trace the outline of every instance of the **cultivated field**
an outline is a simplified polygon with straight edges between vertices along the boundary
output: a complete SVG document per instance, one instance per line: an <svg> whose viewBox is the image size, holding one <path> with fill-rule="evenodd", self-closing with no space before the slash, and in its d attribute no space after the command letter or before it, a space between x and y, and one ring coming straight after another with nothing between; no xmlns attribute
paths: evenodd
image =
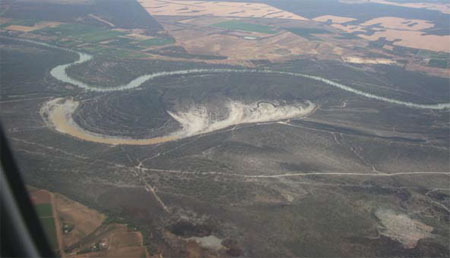
<svg viewBox="0 0 450 258"><path fill-rule="evenodd" d="M418 31L435 27L431 22L425 20L413 19L407 19L395 17L380 17L364 22L359 25L365 27L375 25L382 28L386 29L405 30L409 30Z"/></svg>
<svg viewBox="0 0 450 258"><path fill-rule="evenodd" d="M94 234L89 237L89 241L84 241L80 246L81 251L76 254L68 255L68 257L80 258L95 257L123 257L136 258L149 257L148 251L143 245L143 238L141 233L129 229L126 225L113 223L98 228Z"/></svg>
<svg viewBox="0 0 450 258"><path fill-rule="evenodd" d="M183 1L173 0L168 1L158 0L139 0L138 2L152 15L157 16L161 15L174 16L216 16L220 17L265 18L291 19L298 20L307 20L307 19L289 12L275 8L266 4L254 3L230 2Z"/></svg>
<svg viewBox="0 0 450 258"><path fill-rule="evenodd" d="M226 56L231 60L241 60L264 59L272 60L281 59L292 55L309 54L315 54L313 48L317 45L290 32L283 32L269 37L264 34L263 35L251 33L243 34L240 38L236 33L228 34L223 34L217 33L212 35L207 33L208 30L202 31L176 30L177 27L168 25L167 27L179 43L188 51L192 53L203 54L208 54ZM237 44L240 48L236 48Z"/></svg>
<svg viewBox="0 0 450 258"><path fill-rule="evenodd" d="M95 230L102 224L105 219L105 215L102 214L79 203L69 199L61 194L55 194L55 204L57 213L64 229L64 224L68 230L70 227L70 232L64 234L63 237L64 249L70 247L84 238L90 234Z"/></svg>
<svg viewBox="0 0 450 258"><path fill-rule="evenodd" d="M143 244L143 237L141 232L128 228L126 225L115 223L105 223L106 215L70 199L63 195L58 193L52 193L46 190L30 187L30 195L35 207L43 227L48 235L49 240L53 247L63 257L148 257L148 253Z"/></svg>
<svg viewBox="0 0 450 258"><path fill-rule="evenodd" d="M29 32L42 29L45 28L49 28L56 27L60 25L60 23L56 22L38 22L32 26L18 25L11 25L4 27L4 29L12 31Z"/></svg>
<svg viewBox="0 0 450 258"><path fill-rule="evenodd" d="M47 191L33 188L32 190L30 187L30 197L34 205L35 209L40 221L43 228L47 236L49 242L54 251L61 252L62 248L62 243L61 234L59 226L60 226L59 218L55 210L55 204L53 194Z"/></svg>
<svg viewBox="0 0 450 258"><path fill-rule="evenodd" d="M423 32L417 31L413 31L391 30L388 29L384 31L378 31L370 35L359 35L359 37L372 41L380 40L378 39L383 38L389 41L394 41L393 45L412 48L423 49L433 51L440 51L450 53L450 47L449 49L450 39L450 35L443 36L433 35L428 35Z"/></svg>
<svg viewBox="0 0 450 258"><path fill-rule="evenodd" d="M405 47L435 51L450 52L450 35L432 35L423 31L434 27L434 24L426 20L412 19L407 19L395 17L380 17L378 18L372 19L356 25L357 24L345 25L343 21L334 22L333 20L331 26L339 30L354 34L361 38L371 41L376 41L383 38L388 41L391 41L393 45ZM330 18L323 19L321 18L316 21L327 22ZM372 34L368 32L372 30Z"/></svg>
<svg viewBox="0 0 450 258"><path fill-rule="evenodd" d="M242 22L235 20L229 20L231 21L226 21L214 24L211 25L211 26L225 29L230 30L237 30L244 31L261 33L266 34L274 34L277 32L273 30L268 26L261 25L255 24Z"/></svg>

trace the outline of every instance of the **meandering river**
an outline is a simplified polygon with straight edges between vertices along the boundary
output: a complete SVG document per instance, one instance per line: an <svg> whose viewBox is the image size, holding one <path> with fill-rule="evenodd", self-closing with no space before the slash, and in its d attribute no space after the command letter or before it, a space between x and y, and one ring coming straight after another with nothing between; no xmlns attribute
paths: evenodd
<svg viewBox="0 0 450 258"><path fill-rule="evenodd" d="M77 101L66 99L56 99L45 103L40 111L45 120L58 131L78 138L87 141L109 144L147 145L171 141L204 133L220 130L230 126L244 123L275 122L280 120L306 116L314 111L316 105L310 102L290 105L270 105L260 110L257 105L232 102L228 104L229 117L219 121L210 121L207 115L207 111L197 112L205 107L196 107L184 113L168 112L181 125L181 129L164 136L144 139L136 139L99 134L87 131L76 124L72 117L78 105ZM68 67L85 63L92 59L92 55L32 40L9 38L8 39L17 40L77 54L79 59L69 63L58 65L51 69L50 73L55 79L89 91L98 92L109 92L131 90L143 86L145 82L158 78L180 75L211 73L250 73L275 74L305 78L317 81L329 86L367 98L412 108L438 110L450 109L450 103L423 104L404 101L370 93L318 76L300 73L269 70L245 69L194 69L160 72L146 74L137 77L126 84L109 87L103 87L89 84L69 76L66 71Z"/></svg>

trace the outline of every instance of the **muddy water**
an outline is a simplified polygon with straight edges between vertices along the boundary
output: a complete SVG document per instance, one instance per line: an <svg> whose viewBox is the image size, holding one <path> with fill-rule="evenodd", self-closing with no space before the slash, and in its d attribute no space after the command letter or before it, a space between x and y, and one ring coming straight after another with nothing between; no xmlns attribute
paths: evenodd
<svg viewBox="0 0 450 258"><path fill-rule="evenodd" d="M246 104L238 102L232 102L228 103L228 112L227 117L221 120L211 120L206 107L195 107L186 112L180 112L168 113L181 125L181 129L175 131L164 136L144 139L137 139L105 135L88 131L82 128L73 120L72 115L78 107L78 102L71 99L56 98L45 103L42 107L40 113L49 126L61 133L67 134L80 139L93 142L116 145L148 145L162 143L220 130L235 125L248 123L269 122L273 122L286 119L303 117L314 112L316 106L309 101L306 106L301 104L285 105L264 105L258 106L258 103ZM202 109L205 112L197 112Z"/></svg>
<svg viewBox="0 0 450 258"><path fill-rule="evenodd" d="M41 112L44 118L45 116L48 123L60 133L67 134L82 140L99 143L115 145L149 145L173 141L179 138L175 136L170 136L158 137L143 139L136 139L121 137L108 136L87 131L77 125L72 118L72 113L76 110L78 103L69 99L66 100L62 99L55 99L43 105Z"/></svg>

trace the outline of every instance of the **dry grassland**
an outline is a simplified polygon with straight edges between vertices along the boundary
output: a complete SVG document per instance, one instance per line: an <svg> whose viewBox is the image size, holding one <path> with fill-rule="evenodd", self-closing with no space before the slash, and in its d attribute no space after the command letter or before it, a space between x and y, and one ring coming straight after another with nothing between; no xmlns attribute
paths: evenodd
<svg viewBox="0 0 450 258"><path fill-rule="evenodd" d="M411 19L407 19L395 17L380 17L365 22L359 25L345 25L336 23L331 25L332 27L350 33L359 32L364 33L368 32L367 26L377 25L382 28L374 28L375 32L371 35L358 34L359 37L371 41L375 41L381 38L385 38L389 41L396 41L392 44L399 46L435 51L450 52L450 35L428 35L422 31L422 30L434 27L434 24L425 20Z"/></svg>
<svg viewBox="0 0 450 258"><path fill-rule="evenodd" d="M399 40L393 43L394 45L413 48L422 49L433 51L450 52L450 35L441 36L435 35L426 35L425 33L418 31L411 31L391 30L382 31L376 32L372 35L359 35L359 37L372 41L378 40L383 37L390 41Z"/></svg>
<svg viewBox="0 0 450 258"><path fill-rule="evenodd" d="M32 26L15 25L11 25L4 28L7 30L24 32L29 32L41 29L48 27L56 27L60 25L62 23L56 22L40 22Z"/></svg>
<svg viewBox="0 0 450 258"><path fill-rule="evenodd" d="M380 17L365 22L359 25L364 26L368 26L377 24L382 27L387 29L406 30L411 30L418 31L434 27L434 24L430 22L425 20L413 19L407 19L395 17Z"/></svg>
<svg viewBox="0 0 450 258"><path fill-rule="evenodd" d="M216 2L194 1L171 0L167 1L159 0L139 0L138 2L153 16L163 15L170 16L213 16L222 17L273 18L283 19L304 20L308 20L305 18L292 13L275 8L266 4L256 3L230 2Z"/></svg>

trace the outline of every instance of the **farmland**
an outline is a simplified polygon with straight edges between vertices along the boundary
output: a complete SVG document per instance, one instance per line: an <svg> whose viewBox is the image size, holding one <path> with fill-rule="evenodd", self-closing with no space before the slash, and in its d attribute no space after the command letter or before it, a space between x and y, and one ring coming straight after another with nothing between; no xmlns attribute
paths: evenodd
<svg viewBox="0 0 450 258"><path fill-rule="evenodd" d="M305 18L291 13L289 12L278 9L266 4L255 3L223 2L219 1L215 2L199 1L186 1L172 0L168 1L154 0L140 0L138 1L150 14L157 16L167 15L170 16L202 16L206 15L210 16L229 17L250 17L259 18L263 17L272 18L302 20L306 20Z"/></svg>
<svg viewBox="0 0 450 258"><path fill-rule="evenodd" d="M44 230L46 234L47 239L50 245L54 251L58 252L62 249L58 241L57 227L58 223L57 218L54 212L54 203L52 194L48 191L36 189L31 189L31 197L34 204L34 208L41 223L41 225Z"/></svg>
<svg viewBox="0 0 450 258"><path fill-rule="evenodd" d="M146 248L143 244L143 239L141 233L122 224L115 223L113 219L106 216L93 209L87 207L60 194L50 192L32 187L29 187L32 200L35 204L35 208L37 212L42 226L47 234L48 239L53 249L58 251L60 256L81 257L91 256L100 257L110 257L114 255L123 255L129 257L148 257L148 252Z"/></svg>
<svg viewBox="0 0 450 258"><path fill-rule="evenodd" d="M173 39L167 38L151 38L153 39L149 39L141 41L138 44L145 47L154 46L160 46L174 43Z"/></svg>
<svg viewBox="0 0 450 258"><path fill-rule="evenodd" d="M77 24L65 24L54 28L44 29L39 32L43 34L58 35L60 37L66 38L67 37L85 42L97 42L115 38L120 35L122 35L125 33L118 31L113 31L101 29L97 27L85 25Z"/></svg>
<svg viewBox="0 0 450 258"><path fill-rule="evenodd" d="M247 23L236 21L226 21L220 23L212 24L211 26L225 29L230 30L239 30L246 31L263 33L268 34L275 34L276 32L269 27L255 24Z"/></svg>
<svg viewBox="0 0 450 258"><path fill-rule="evenodd" d="M45 204L39 204L35 205L36 212L37 212L39 217L49 217L53 216L52 213L53 215L52 205L48 203L43 203Z"/></svg>
<svg viewBox="0 0 450 258"><path fill-rule="evenodd" d="M58 248L58 240L57 240L55 220L53 217L39 217L39 219L43 228L46 233L46 235L48 238L49 243L51 247L55 250L59 249Z"/></svg>

